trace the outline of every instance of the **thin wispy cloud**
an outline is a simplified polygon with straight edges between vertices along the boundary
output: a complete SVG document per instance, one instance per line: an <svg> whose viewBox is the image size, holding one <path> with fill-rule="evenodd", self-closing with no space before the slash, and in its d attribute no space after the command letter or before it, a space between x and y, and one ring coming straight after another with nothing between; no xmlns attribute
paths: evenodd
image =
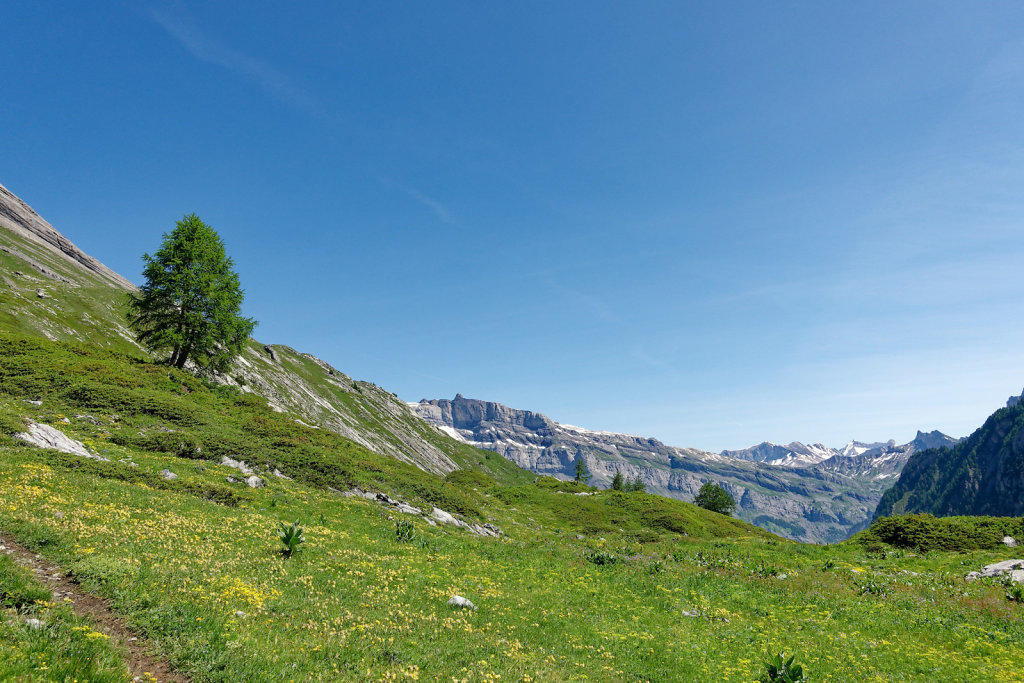
<svg viewBox="0 0 1024 683"><path fill-rule="evenodd" d="M446 205L440 201L414 188L397 183L390 178L381 176L377 179L385 185L397 189L424 206L430 210L440 222L450 225L456 225L454 218L452 213Z"/></svg>
<svg viewBox="0 0 1024 683"><path fill-rule="evenodd" d="M207 34L187 11L179 7L171 9L151 8L149 13L153 20L194 57L201 61L219 66L242 76L276 98L319 118L326 117L323 108L313 96L297 85L283 72L268 62L239 51L226 45Z"/></svg>
<svg viewBox="0 0 1024 683"><path fill-rule="evenodd" d="M444 204L412 188L406 188L402 187L403 191L411 197L430 209L441 222L448 224L454 224L451 213Z"/></svg>

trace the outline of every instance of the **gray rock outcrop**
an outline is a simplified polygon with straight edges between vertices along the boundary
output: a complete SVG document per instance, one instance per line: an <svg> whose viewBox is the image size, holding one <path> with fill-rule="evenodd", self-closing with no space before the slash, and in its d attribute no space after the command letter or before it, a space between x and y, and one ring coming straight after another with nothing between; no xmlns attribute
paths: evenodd
<svg viewBox="0 0 1024 683"><path fill-rule="evenodd" d="M108 459L90 452L84 444L67 436L59 430L51 426L29 421L27 432L15 434L14 437L41 448L54 450L96 460L107 461Z"/></svg>
<svg viewBox="0 0 1024 683"><path fill-rule="evenodd" d="M997 578L1005 575L1009 576L1012 581L1020 583L1024 583L1024 559L1011 559L987 565L983 567L980 571L968 573L965 578L971 580L982 578Z"/></svg>
<svg viewBox="0 0 1024 683"><path fill-rule="evenodd" d="M617 470L628 479L639 477L650 492L689 501L708 480L723 485L737 500L739 517L779 534L804 542L836 542L866 527L882 494L896 479L905 463L917 449L951 444L957 441L938 432L920 433L909 444L852 442L841 450L795 442L783 447L765 443L744 451L719 453L669 446L653 438L586 429L558 423L540 413L513 409L498 403L468 399L459 394L453 399L425 399L410 406L420 418L447 434L473 446L497 452L521 467L542 475L571 480L577 458L582 458L593 477L590 484L608 488Z"/></svg>

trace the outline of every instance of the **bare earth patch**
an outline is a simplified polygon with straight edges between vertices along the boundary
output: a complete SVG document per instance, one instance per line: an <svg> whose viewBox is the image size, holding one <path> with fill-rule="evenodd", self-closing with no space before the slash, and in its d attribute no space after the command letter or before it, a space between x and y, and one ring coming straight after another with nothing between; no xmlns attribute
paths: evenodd
<svg viewBox="0 0 1024 683"><path fill-rule="evenodd" d="M184 675L174 672L166 661L152 654L152 647L126 627L112 611L104 600L86 592L61 568L28 549L0 531L0 549L21 565L30 569L34 574L37 580L52 591L54 602L69 604L76 613L91 620L96 630L109 636L112 642L124 648L128 654L126 663L130 674L140 681L158 681L162 683L189 683L189 679Z"/></svg>

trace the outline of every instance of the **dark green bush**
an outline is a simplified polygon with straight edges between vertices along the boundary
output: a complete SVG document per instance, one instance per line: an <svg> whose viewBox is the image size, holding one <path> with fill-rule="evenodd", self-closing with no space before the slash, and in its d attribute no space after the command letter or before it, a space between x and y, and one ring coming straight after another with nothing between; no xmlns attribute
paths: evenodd
<svg viewBox="0 0 1024 683"><path fill-rule="evenodd" d="M1006 517L953 517L937 518L927 513L883 518L874 521L868 529L854 536L853 540L861 544L870 552L878 553L880 549L878 544L883 543L893 547L912 549L922 552L932 550L963 551L1000 548L1003 536L1024 537L1024 518Z"/></svg>

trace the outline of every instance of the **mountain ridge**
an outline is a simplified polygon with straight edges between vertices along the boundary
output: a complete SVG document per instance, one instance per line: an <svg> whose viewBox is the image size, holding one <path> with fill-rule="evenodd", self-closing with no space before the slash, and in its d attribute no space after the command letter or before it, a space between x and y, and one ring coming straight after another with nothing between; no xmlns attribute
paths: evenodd
<svg viewBox="0 0 1024 683"><path fill-rule="evenodd" d="M826 542L839 541L867 525L880 497L921 442L865 444L855 456L843 456L839 450L819 445L807 447L797 441L785 446L761 444L745 451L708 452L701 449L669 446L655 438L588 429L559 423L536 411L514 409L499 403L470 399L459 394L453 399L425 399L409 405L419 416L442 431L473 446L495 451L523 468L539 474L572 479L576 458L583 458L597 486L608 487L617 470L629 478L639 477L650 491L689 502L706 480L722 484L736 498L738 517L795 540ZM794 462L797 451L806 456L803 462ZM937 438L956 441L933 431ZM749 457L732 457L735 452Z"/></svg>

